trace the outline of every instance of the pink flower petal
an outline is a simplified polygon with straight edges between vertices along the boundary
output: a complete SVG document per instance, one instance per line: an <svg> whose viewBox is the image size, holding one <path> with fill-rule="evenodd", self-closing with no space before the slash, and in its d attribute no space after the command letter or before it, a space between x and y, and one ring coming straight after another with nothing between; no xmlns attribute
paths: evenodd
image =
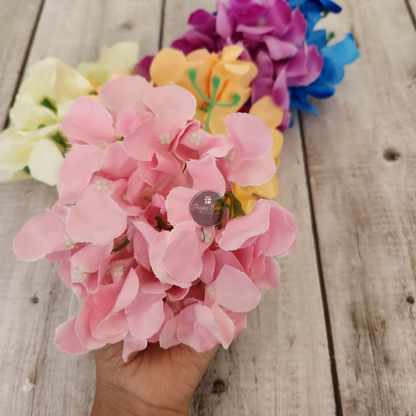
<svg viewBox="0 0 416 416"><path fill-rule="evenodd" d="M168 234L166 247L163 258L163 263L164 267L172 279L175 279L178 283L181 282L189 284L200 276L202 271L202 256L199 251L198 243L200 242L196 232L196 224L192 221L188 221L176 225L172 231ZM186 260L181 261L180 259Z"/></svg>
<svg viewBox="0 0 416 416"><path fill-rule="evenodd" d="M297 241L297 230L293 214L292 214L277 204L273 201L266 201L264 200L256 202L255 206L259 209L264 206L270 205L270 229L274 231L270 233L270 238L267 249L263 252L267 256L271 256L282 257L290 253L296 247Z"/></svg>
<svg viewBox="0 0 416 416"><path fill-rule="evenodd" d="M14 253L22 260L31 262L43 258L48 254L57 251L66 250L66 245L65 241L66 229L64 221L50 212L46 212L30 219L18 233L14 240Z"/></svg>
<svg viewBox="0 0 416 416"><path fill-rule="evenodd" d="M84 347L80 341L76 333L75 329L77 317L72 317L62 324L56 329L55 344L64 352L72 354L82 354L86 353L90 351L90 349Z"/></svg>
<svg viewBox="0 0 416 416"><path fill-rule="evenodd" d="M229 133L229 139L241 150L243 159L256 159L263 156L270 151L273 143L273 137L268 127L258 118L248 114L240 113L235 113L227 117L225 121L226 127Z"/></svg>
<svg viewBox="0 0 416 416"><path fill-rule="evenodd" d="M109 81L101 87L99 94L100 101L106 106L111 108L117 113L121 113L124 109L128 107L132 108L135 112L147 110L147 106L144 104L143 99L147 92L152 89L152 86L143 78L139 76L121 76Z"/></svg>
<svg viewBox="0 0 416 416"><path fill-rule="evenodd" d="M214 274L215 262L215 258L211 250L206 250L203 255L203 269L200 278L203 283L208 284L213 280Z"/></svg>
<svg viewBox="0 0 416 416"><path fill-rule="evenodd" d="M71 190L78 191L83 190L90 182L93 173L101 169L104 154L104 150L96 147L95 146L74 144L73 146L67 154L59 170L58 175L60 183L67 188Z"/></svg>
<svg viewBox="0 0 416 416"><path fill-rule="evenodd" d="M82 344L85 348L92 349L97 349L102 347L107 343L102 341L98 340L92 335L91 326L91 320L92 314L95 308L95 304L92 297L88 297L85 301L81 308L76 322L75 329L77 335Z"/></svg>
<svg viewBox="0 0 416 416"><path fill-rule="evenodd" d="M236 250L242 246L248 239L266 233L269 229L270 224L269 215L269 207L265 206L259 206L258 209L253 210L250 214L229 221L220 237L217 241L220 247L224 250Z"/></svg>
<svg viewBox="0 0 416 416"><path fill-rule="evenodd" d="M121 235L126 228L127 224L127 216L122 210L109 196L102 192L89 188L82 199L73 207L70 210L67 221L67 227L68 233L74 241L83 242L89 242L99 245L105 245Z"/></svg>
<svg viewBox="0 0 416 416"><path fill-rule="evenodd" d="M154 335L160 328L164 320L163 300L165 294L154 294L156 295L139 293L130 305L126 309L127 317L131 334L138 339L147 339Z"/></svg>
<svg viewBox="0 0 416 416"><path fill-rule="evenodd" d="M211 285L215 292L215 296L218 304L234 312L247 312L255 308L261 300L261 294L259 290L248 276L244 273L230 266L225 265L219 274L217 278Z"/></svg>
<svg viewBox="0 0 416 416"><path fill-rule="evenodd" d="M215 320L211 309L205 306L197 304L192 304L181 311L177 331L177 336L179 341L190 346L200 353L211 349L218 343L222 342L222 334Z"/></svg>
<svg viewBox="0 0 416 416"><path fill-rule="evenodd" d="M241 186L256 186L264 184L270 180L271 180L276 171L276 166L271 154L268 153L260 159L254 160L248 160L244 161L235 169L230 171L228 178L230 181L235 182Z"/></svg>
<svg viewBox="0 0 416 416"><path fill-rule="evenodd" d="M121 142L115 143L105 150L102 166L96 170L100 170L100 174L106 178L115 181L122 178L128 180L133 173L138 168L138 164L136 160L127 155L125 151Z"/></svg>
<svg viewBox="0 0 416 416"><path fill-rule="evenodd" d="M83 271L87 273L92 273L98 271L99 267L101 263L104 258L110 255L113 248L113 240L107 244L102 246L91 244L89 244L82 248L73 255L71 259L71 263Z"/></svg>
<svg viewBox="0 0 416 416"><path fill-rule="evenodd" d="M195 190L181 187L177 187L172 189L166 199L166 206L168 218L169 223L174 226L179 223L192 220L189 211L189 206L192 199L197 193Z"/></svg>
<svg viewBox="0 0 416 416"><path fill-rule="evenodd" d="M179 314L177 316L168 321L162 330L159 337L159 342L161 347L165 349L169 348L176 345L181 344L177 337L177 329L179 321Z"/></svg>
<svg viewBox="0 0 416 416"><path fill-rule="evenodd" d="M198 160L190 161L187 164L187 168L194 181L193 188L198 191L211 190L216 191L222 196L225 192L226 184L223 176L219 170L216 163L216 159L211 155L205 155L202 159Z"/></svg>
<svg viewBox="0 0 416 416"><path fill-rule="evenodd" d="M153 272L139 265L135 270L138 276L140 284L140 293L160 294L165 292L173 286L169 284L162 284L156 277Z"/></svg>
<svg viewBox="0 0 416 416"><path fill-rule="evenodd" d="M181 130L188 120L192 119L195 114L196 106L196 100L194 96L184 88L177 86L167 86L163 87L153 88L146 93L143 100L146 105L154 112L159 123L163 126L167 126L171 130Z"/></svg>
<svg viewBox="0 0 416 416"><path fill-rule="evenodd" d="M146 269L151 270L149 258L149 247L150 243L153 239L158 233L154 228L145 222L139 221L134 222L134 223L138 231L136 233L134 237L134 252L135 257L139 264L146 268Z"/></svg>
<svg viewBox="0 0 416 416"><path fill-rule="evenodd" d="M214 319L220 330L222 338L222 342L221 343L224 348L227 349L231 343L234 337L234 324L230 317L226 313L218 304L214 304L211 308L212 314L213 312Z"/></svg>
<svg viewBox="0 0 416 416"><path fill-rule="evenodd" d="M147 341L145 340L139 340L135 338L129 333L128 333L124 339L123 350L123 361L128 362L129 355L135 352L144 350L147 346Z"/></svg>
<svg viewBox="0 0 416 416"><path fill-rule="evenodd" d="M265 270L263 274L256 278L253 278L253 283L260 289L268 289L277 288L279 285L280 268L276 260L272 257L264 257Z"/></svg>
<svg viewBox="0 0 416 416"><path fill-rule="evenodd" d="M79 141L102 147L115 142L117 140L114 134L113 123L112 117L103 106L91 98L87 97L81 97L74 102L69 112L62 122L62 128L68 137L70 143L76 143ZM75 138L75 142L71 141Z"/></svg>

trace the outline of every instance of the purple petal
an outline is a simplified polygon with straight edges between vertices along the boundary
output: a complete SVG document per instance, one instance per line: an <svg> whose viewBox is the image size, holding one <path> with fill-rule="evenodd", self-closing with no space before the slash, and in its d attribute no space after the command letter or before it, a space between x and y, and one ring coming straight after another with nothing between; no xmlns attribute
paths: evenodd
<svg viewBox="0 0 416 416"><path fill-rule="evenodd" d="M292 15L292 20L290 28L282 38L284 40L292 43L296 45L300 45L303 41L305 37L307 28L307 24L305 19L303 15L299 10L300 9L295 9Z"/></svg>
<svg viewBox="0 0 416 416"><path fill-rule="evenodd" d="M255 60L255 63L258 69L258 73L256 77L256 80L267 79L271 79L273 76L273 64L270 58L267 53L260 51L257 56Z"/></svg>
<svg viewBox="0 0 416 416"><path fill-rule="evenodd" d="M234 30L234 26L229 15L227 6L221 2L217 2L217 10L216 29L218 34L224 39L232 38L231 37Z"/></svg>
<svg viewBox="0 0 416 416"><path fill-rule="evenodd" d="M277 61L294 56L298 51L297 47L293 44L289 42L282 41L282 40L272 36L264 36L264 41L267 47L271 58Z"/></svg>
<svg viewBox="0 0 416 416"><path fill-rule="evenodd" d="M267 95L271 95L274 84L273 80L271 79L261 79L263 80L254 81L252 84L252 101L253 103L257 101L263 97Z"/></svg>
<svg viewBox="0 0 416 416"><path fill-rule="evenodd" d="M150 74L150 67L154 58L154 56L146 56L136 65L134 73L143 77L148 81L152 80L151 79Z"/></svg>
<svg viewBox="0 0 416 416"><path fill-rule="evenodd" d="M283 0L275 0L268 14L266 22L268 26L272 26L275 30L274 34L280 37L287 32L290 26L292 18L291 8L287 2Z"/></svg>
<svg viewBox="0 0 416 416"><path fill-rule="evenodd" d="M279 74L274 84L272 92L272 97L275 104L279 107L285 110L289 110L289 96L287 87L286 72L284 69Z"/></svg>
<svg viewBox="0 0 416 416"><path fill-rule="evenodd" d="M307 71L305 75L289 78L287 79L288 86L306 86L312 84L318 78L322 71L323 63L323 57L318 51L315 45L310 45L312 46L308 46L306 54L306 65Z"/></svg>

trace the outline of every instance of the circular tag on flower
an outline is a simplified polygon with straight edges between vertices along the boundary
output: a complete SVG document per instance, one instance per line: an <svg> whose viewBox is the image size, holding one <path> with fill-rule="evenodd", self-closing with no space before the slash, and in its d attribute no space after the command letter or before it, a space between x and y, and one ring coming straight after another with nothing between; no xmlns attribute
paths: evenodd
<svg viewBox="0 0 416 416"><path fill-rule="evenodd" d="M190 215L197 224L204 227L212 227L218 225L224 219L225 213L225 205L221 195L218 192L210 190L198 192L190 202L189 209Z"/></svg>

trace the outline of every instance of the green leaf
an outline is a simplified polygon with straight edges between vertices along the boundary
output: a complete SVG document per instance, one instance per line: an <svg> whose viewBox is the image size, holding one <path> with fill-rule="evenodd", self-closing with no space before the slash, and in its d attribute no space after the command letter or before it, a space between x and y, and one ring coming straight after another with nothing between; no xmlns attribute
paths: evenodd
<svg viewBox="0 0 416 416"><path fill-rule="evenodd" d="M55 113L57 113L57 109L48 98L44 98L41 102L40 105L41 105L49 109Z"/></svg>
<svg viewBox="0 0 416 416"><path fill-rule="evenodd" d="M52 139L56 142L62 146L64 146L63 147L65 151L68 147L68 146L66 142L62 136L58 133L54 133L56 134L52 135Z"/></svg>
<svg viewBox="0 0 416 416"><path fill-rule="evenodd" d="M24 171L30 175L31 174L30 170L28 166L27 166L23 168L23 172Z"/></svg>
<svg viewBox="0 0 416 416"><path fill-rule="evenodd" d="M326 40L327 44L335 37L335 33L332 31L328 33L327 42Z"/></svg>

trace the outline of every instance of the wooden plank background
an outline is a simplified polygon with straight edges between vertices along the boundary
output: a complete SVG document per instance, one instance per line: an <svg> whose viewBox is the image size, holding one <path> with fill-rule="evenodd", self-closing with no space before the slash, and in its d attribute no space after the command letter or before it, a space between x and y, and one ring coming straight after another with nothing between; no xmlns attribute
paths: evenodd
<svg viewBox="0 0 416 416"><path fill-rule="evenodd" d="M416 8L415 0L338 0L344 8L342 15L329 17L323 23L339 33L353 31L363 57L348 69L346 78L334 98L317 103L321 113L319 118L304 114L291 130L287 131L279 170L280 192L278 202L295 214L299 231L299 245L294 253L281 261L282 281L280 288L266 293L259 307L249 315L248 327L226 351L221 348L195 393L190 415L208 416L273 415L416 416L416 337L413 313L415 299L416 163L415 127L416 117L416 36L413 13ZM89 415L95 388L93 354L76 357L61 353L53 343L55 327L78 311L79 302L58 279L56 266L45 261L28 264L16 260L12 252L12 239L25 221L53 204L57 195L51 187L32 181L0 185L0 339L0 416ZM0 4L0 123L6 124L8 107L27 66L46 56L56 56L71 66L98 58L100 46L124 40L140 41L141 56L155 53L160 44L166 46L183 33L189 13L199 7L215 10L215 0L15 0ZM38 386L28 394L20 390L28 375Z"/></svg>

